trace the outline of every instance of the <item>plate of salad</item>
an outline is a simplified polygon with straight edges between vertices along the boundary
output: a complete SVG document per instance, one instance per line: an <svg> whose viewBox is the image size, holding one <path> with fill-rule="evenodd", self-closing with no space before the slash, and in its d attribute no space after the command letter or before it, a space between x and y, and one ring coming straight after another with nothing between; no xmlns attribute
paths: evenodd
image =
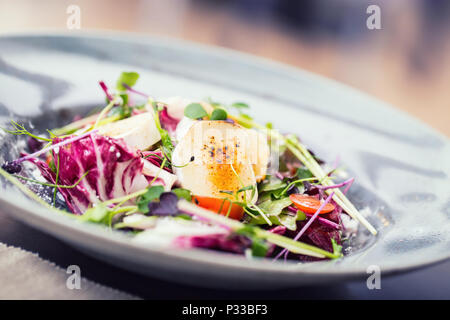
<svg viewBox="0 0 450 320"><path fill-rule="evenodd" d="M177 41L124 34L43 34L0 37L0 68L1 180L0 200L2 211L55 236L98 258L142 274L211 287L283 287L367 277L367 271L376 266L385 274L411 269L448 259L450 250L450 184L450 146L448 139L416 120L374 99L348 87L306 72L227 50L210 48Z"/></svg>

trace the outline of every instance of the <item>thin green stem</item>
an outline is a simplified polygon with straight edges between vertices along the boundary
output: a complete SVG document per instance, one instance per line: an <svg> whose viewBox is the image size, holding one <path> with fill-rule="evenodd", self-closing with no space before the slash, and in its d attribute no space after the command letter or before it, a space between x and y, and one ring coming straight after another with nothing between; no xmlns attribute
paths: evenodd
<svg viewBox="0 0 450 320"><path fill-rule="evenodd" d="M41 182L37 180L32 179L22 176L14 174L12 174L12 176L18 179L19 179L37 184L54 188L58 188L69 189L76 187L83 179L89 172L90 171L86 171L73 185L62 185L52 184Z"/></svg>
<svg viewBox="0 0 450 320"><path fill-rule="evenodd" d="M135 210L139 207L135 206L123 206L125 207L121 207L112 211L114 214L114 215L119 213Z"/></svg>
<svg viewBox="0 0 450 320"><path fill-rule="evenodd" d="M159 176L164 167L167 160L165 157L161 164L158 171L156 176L153 178L149 185L152 185L156 180Z"/></svg>
<svg viewBox="0 0 450 320"><path fill-rule="evenodd" d="M272 222L268 218L264 212L256 205L255 204L251 204L249 207L247 204L247 207L256 211L262 216L269 226L273 225L272 224Z"/></svg>
<svg viewBox="0 0 450 320"><path fill-rule="evenodd" d="M247 209L249 208L244 207L244 211L253 218L256 219L258 219L254 214L250 212L251 211Z"/></svg>
<svg viewBox="0 0 450 320"><path fill-rule="evenodd" d="M280 196L284 195L292 186L298 183L308 181L310 181L319 180L315 177L311 177L313 178L307 178L296 180L287 185L280 194Z"/></svg>
<svg viewBox="0 0 450 320"><path fill-rule="evenodd" d="M15 130L9 130L1 128L4 130L4 131L10 134L17 135L27 135L37 140L47 141L51 142L52 141L51 139L38 136L37 136L26 130L24 126L20 124L13 120L11 120L11 123Z"/></svg>
<svg viewBox="0 0 450 320"><path fill-rule="evenodd" d="M100 113L97 118L93 127L93 129L96 129L99 125L99 123L102 119L111 109L115 104L117 101L115 97L113 100L109 102L109 103Z"/></svg>
<svg viewBox="0 0 450 320"><path fill-rule="evenodd" d="M71 123L63 127L54 129L52 130L54 134L59 136L64 135L70 134L88 125L93 122L97 119L99 115L98 114L94 114L94 115L89 116L79 120ZM116 121L121 119L121 115L116 115L105 118L99 121L98 126L99 127L108 123ZM91 126L86 129L89 130L93 128L93 126Z"/></svg>
<svg viewBox="0 0 450 320"><path fill-rule="evenodd" d="M130 194L120 197L108 200L103 202L106 205L122 202L125 202L131 199L135 198L144 194L147 192L147 189L143 189Z"/></svg>

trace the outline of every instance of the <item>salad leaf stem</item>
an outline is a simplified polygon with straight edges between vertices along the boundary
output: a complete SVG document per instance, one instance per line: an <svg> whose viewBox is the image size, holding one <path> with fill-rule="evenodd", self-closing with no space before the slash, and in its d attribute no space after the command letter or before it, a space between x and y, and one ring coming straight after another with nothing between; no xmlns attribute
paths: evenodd
<svg viewBox="0 0 450 320"><path fill-rule="evenodd" d="M93 129L96 129L100 124L100 122L103 118L111 109L117 102L117 100L118 99L114 98L108 104L99 114L93 126Z"/></svg>
<svg viewBox="0 0 450 320"><path fill-rule="evenodd" d="M136 206L125 206L121 207L112 211L114 214L114 215L119 213L131 211L137 210L139 208Z"/></svg>
<svg viewBox="0 0 450 320"><path fill-rule="evenodd" d="M148 189L146 188L141 190L140 190L133 193L129 194L128 195L112 199L107 200L103 202L106 205L108 205L116 203L125 202L129 200L137 197L142 195L146 193Z"/></svg>
<svg viewBox="0 0 450 320"><path fill-rule="evenodd" d="M312 181L319 180L315 177L311 177L313 178L305 178L296 180L292 182L285 187L280 194L280 196L284 195L292 186L298 183L308 181Z"/></svg>
<svg viewBox="0 0 450 320"><path fill-rule="evenodd" d="M153 178L149 185L151 186L156 180L159 176L165 165L167 160L167 158L164 158L155 177L153 177Z"/></svg>
<svg viewBox="0 0 450 320"><path fill-rule="evenodd" d="M2 128L4 131L10 134L17 135L27 135L37 140L39 140L51 142L52 140L49 138L40 137L33 134L27 130L25 129L24 125L20 125L20 124L13 120L11 120L11 123L14 128L14 130L9 130Z"/></svg>
<svg viewBox="0 0 450 320"><path fill-rule="evenodd" d="M273 225L272 224L272 220L271 222L270 220L266 215L258 206L254 204L249 204L251 205L247 205L248 208L256 211L262 216L269 226Z"/></svg>
<svg viewBox="0 0 450 320"><path fill-rule="evenodd" d="M52 130L53 133L58 136L71 134L80 129L94 122L98 118L99 114L98 113L93 115L92 115L79 120L73 122L65 126L58 128ZM101 126L108 123L116 121L121 119L121 115L113 115L100 120L98 126Z"/></svg>
<svg viewBox="0 0 450 320"><path fill-rule="evenodd" d="M108 88L104 82L105 81L99 81L99 84L100 86L104 92L108 100L110 101L114 100L114 98L109 92Z"/></svg>
<svg viewBox="0 0 450 320"><path fill-rule="evenodd" d="M86 171L73 185L64 185L52 184L41 182L37 180L32 179L22 176L14 174L12 174L12 176L18 179L41 185L50 187L55 188L66 188L68 189L76 187L86 176L89 172L90 171Z"/></svg>

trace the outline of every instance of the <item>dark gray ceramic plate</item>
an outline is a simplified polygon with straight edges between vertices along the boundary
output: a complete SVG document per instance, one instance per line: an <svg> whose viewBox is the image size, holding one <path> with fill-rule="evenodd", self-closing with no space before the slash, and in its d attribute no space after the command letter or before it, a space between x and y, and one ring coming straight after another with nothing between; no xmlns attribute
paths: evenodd
<svg viewBox="0 0 450 320"><path fill-rule="evenodd" d="M450 256L450 145L448 139L411 117L351 88L309 73L238 53L179 42L126 34L71 34L61 35L25 35L0 38L0 121L2 126L12 118L35 125L37 131L54 127L68 121L76 113L104 103L104 98L96 83L100 79L113 82L122 70L136 70L142 75L138 88L159 97L178 95L197 99L210 97L223 102L246 101L253 107L252 114L260 121L272 121L277 128L296 133L323 158L332 161L337 155L357 180L350 197L360 208L370 208L369 219L380 233L375 237L359 232L348 255L341 260L302 264L249 261L236 256L199 250L187 251L161 249L136 245L120 234L91 225L83 225L48 211L22 195L18 190L3 182L0 195L1 209L19 219L112 263L144 274L210 287L281 287L334 281L367 276L366 269L372 265L378 265L384 274L415 268L446 259ZM1 160L17 157L20 143L16 137L3 135L0 153Z"/></svg>

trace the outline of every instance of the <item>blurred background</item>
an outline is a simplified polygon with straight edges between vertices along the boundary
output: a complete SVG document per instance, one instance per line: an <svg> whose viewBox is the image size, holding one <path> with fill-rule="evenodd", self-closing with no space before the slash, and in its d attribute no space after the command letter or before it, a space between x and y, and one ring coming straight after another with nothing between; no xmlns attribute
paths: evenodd
<svg viewBox="0 0 450 320"><path fill-rule="evenodd" d="M419 118L444 134L450 137L450 0L444 0L126 0L0 0L0 33L54 30L71 32L67 27L67 8L71 5L78 5L81 10L81 30L103 29L134 32L176 38L233 49L264 57L308 70L350 85L379 98ZM378 5L381 10L381 29L369 30L365 22L369 16L366 12L368 5Z"/></svg>

